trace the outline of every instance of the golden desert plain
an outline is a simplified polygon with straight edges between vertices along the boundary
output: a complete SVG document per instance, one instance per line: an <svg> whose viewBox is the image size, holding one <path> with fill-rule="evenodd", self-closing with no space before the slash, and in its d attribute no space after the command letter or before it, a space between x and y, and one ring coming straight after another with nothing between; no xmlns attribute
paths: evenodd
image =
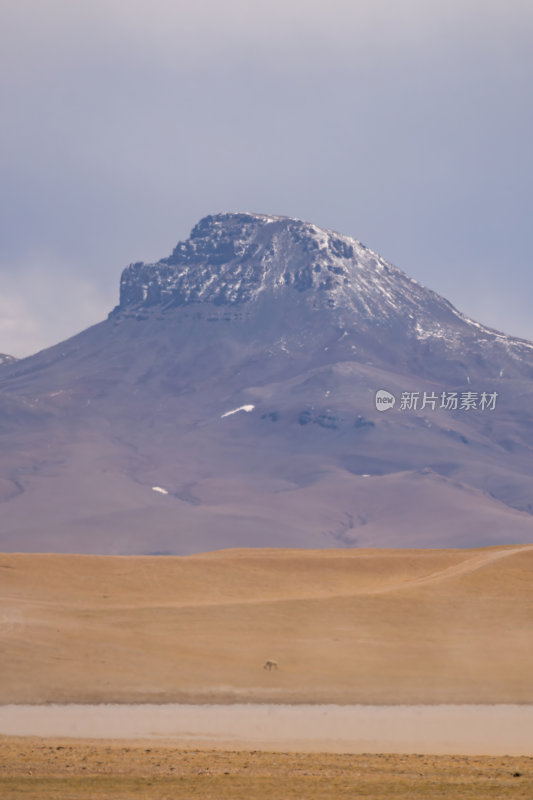
<svg viewBox="0 0 533 800"><path fill-rule="evenodd" d="M242 704L319 704L392 706L533 704L533 545L461 550L229 550L184 557L133 557L3 553L0 557L0 704ZM533 732L531 753L517 755L386 753L298 752L290 747L253 747L238 741L233 748L173 741L118 741L0 736L0 796L8 798L201 798L460 797L533 797ZM266 660L276 660L279 669L264 669Z"/></svg>

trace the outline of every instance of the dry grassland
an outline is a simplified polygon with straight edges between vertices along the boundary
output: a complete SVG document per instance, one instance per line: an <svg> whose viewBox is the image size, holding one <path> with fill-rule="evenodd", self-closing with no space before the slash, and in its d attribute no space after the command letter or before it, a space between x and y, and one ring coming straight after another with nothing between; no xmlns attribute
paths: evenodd
<svg viewBox="0 0 533 800"><path fill-rule="evenodd" d="M533 703L533 550L532 546L458 550L333 550L327 551L237 550L185 557L104 557L57 555L6 554L0 555L0 703L87 702L316 702L388 704L447 703ZM266 658L279 661L279 670L270 672L262 668Z"/></svg>

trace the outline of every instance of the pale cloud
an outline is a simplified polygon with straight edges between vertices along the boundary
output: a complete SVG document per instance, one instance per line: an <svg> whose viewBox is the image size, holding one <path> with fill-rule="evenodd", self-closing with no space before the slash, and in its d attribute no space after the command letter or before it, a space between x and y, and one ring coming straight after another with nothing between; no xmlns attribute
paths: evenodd
<svg viewBox="0 0 533 800"><path fill-rule="evenodd" d="M42 332L34 315L25 300L21 297L5 294L0 299L0 339L2 351L10 355L27 355L39 348L42 340Z"/></svg>
<svg viewBox="0 0 533 800"><path fill-rule="evenodd" d="M73 3L69 0L3 0L3 62L18 65L19 75L38 80L49 71L61 70L66 61L74 67L88 60L96 74L123 63L143 70L152 66L177 71L210 68L215 62L218 69L265 66L275 70L304 68L320 72L332 56L346 65L359 64L369 58L386 62L396 61L396 68L435 56L448 57L448 70L454 70L454 58L463 51L480 55L480 44L492 48L491 59L529 48L533 9L529 0L447 0L328 0L271 0L267 3L253 3L248 0L111 0L94 0L90 3Z"/></svg>
<svg viewBox="0 0 533 800"><path fill-rule="evenodd" d="M114 303L112 297L103 295L90 280L72 269L70 264L59 263L51 257L44 254L31 257L24 263L17 264L15 273L6 277L0 299L0 351L19 357L27 355L54 344L105 318Z"/></svg>

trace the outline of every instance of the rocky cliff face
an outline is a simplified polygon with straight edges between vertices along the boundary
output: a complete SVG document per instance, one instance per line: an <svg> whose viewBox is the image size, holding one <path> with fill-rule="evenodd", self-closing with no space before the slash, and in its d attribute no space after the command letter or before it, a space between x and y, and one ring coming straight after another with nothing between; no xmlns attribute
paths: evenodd
<svg viewBox="0 0 533 800"><path fill-rule="evenodd" d="M464 316L446 300L417 282L356 240L296 219L247 213L207 216L194 227L188 240L177 245L171 256L149 265L139 261L125 269L121 277L120 303L113 314L140 313L156 308L163 312L173 308L198 304L225 307L230 312L252 303L250 313L261 302L275 305L303 303L310 315L317 310L329 310L329 318L340 330L372 334L386 349L393 339L400 350L404 346L429 351L434 348L436 357L463 354L466 348L479 364L496 367L502 359L513 374L522 373L533 378L533 344L488 328Z"/></svg>
<svg viewBox="0 0 533 800"><path fill-rule="evenodd" d="M120 309L149 307L159 303L163 308L199 302L220 305L234 305L256 300L262 296L278 297L287 290L305 293L312 307L348 307L357 314L378 320L393 314L417 310L430 296L444 314L455 314L450 304L429 292L354 239L334 233L295 219L251 214L220 214L202 219L193 229L188 240L177 245L171 256L152 264L136 263L127 268L122 275Z"/></svg>
<svg viewBox="0 0 533 800"><path fill-rule="evenodd" d="M109 552L192 552L234 546L464 546L528 541L533 527L533 345L476 323L356 240L295 219L254 214L221 214L204 218L169 257L150 264L131 264L122 274L119 304L107 320L33 357L3 366L0 373L0 516L0 548ZM449 395L498 395L495 408L444 406L439 398ZM396 395L396 405L384 414L375 406L378 389ZM400 397L413 392L421 402L402 408ZM425 394L438 402L421 404Z"/></svg>

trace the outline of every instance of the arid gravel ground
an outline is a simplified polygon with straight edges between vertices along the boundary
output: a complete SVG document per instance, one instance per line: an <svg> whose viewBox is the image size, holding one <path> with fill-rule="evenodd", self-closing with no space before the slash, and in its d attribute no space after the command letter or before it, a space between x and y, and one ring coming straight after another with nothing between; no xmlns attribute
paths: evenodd
<svg viewBox="0 0 533 800"><path fill-rule="evenodd" d="M224 752L213 750L180 750L167 743L104 741L82 741L0 737L0 796L8 800L169 800L196 798L211 800L324 800L362 797L377 800L435 800L444 798L462 800L512 800L520 798L530 800L533 795L533 758L400 755L364 755L322 754L246 751Z"/></svg>

